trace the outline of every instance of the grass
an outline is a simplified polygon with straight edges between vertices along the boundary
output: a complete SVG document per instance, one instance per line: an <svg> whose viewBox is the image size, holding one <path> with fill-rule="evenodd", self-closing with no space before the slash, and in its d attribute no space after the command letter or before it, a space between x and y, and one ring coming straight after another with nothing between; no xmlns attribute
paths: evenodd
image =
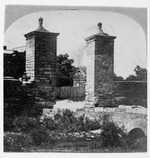
<svg viewBox="0 0 150 158"><path fill-rule="evenodd" d="M42 121L38 118L23 116L16 117L12 122L13 130L11 126L10 130L6 130L4 136L4 151L7 152L146 152L147 148L146 142L147 138L141 138L138 140L133 141L129 140L128 136L123 132L121 128L117 127L114 123L109 121L109 116L105 115L101 118L104 121L98 120L90 120L86 117L84 115L78 118L74 117L72 111L67 110L62 113L58 113L52 118L47 118ZM102 129L102 133L95 133L91 132L92 130Z"/></svg>
<svg viewBox="0 0 150 158"><path fill-rule="evenodd" d="M24 136L22 133L20 137L18 134L15 134L7 133L7 139L10 139L10 136L13 141L15 142L10 145L6 144L5 145L4 151L7 152L66 152L77 153L75 152L84 153L113 153L132 152L146 152L146 149L144 145L143 144L143 140L146 144L146 138L141 138L141 143L138 148L135 144L135 146L131 148L111 147L101 147L101 145L99 141L93 140L78 140L74 142L75 141L64 141L58 142L52 145L52 144L47 143L43 143L39 145L34 145L29 135ZM28 138L28 141L24 138ZM9 138L8 137L9 134ZM22 138L24 139L21 139ZM6 140L5 141L6 143Z"/></svg>

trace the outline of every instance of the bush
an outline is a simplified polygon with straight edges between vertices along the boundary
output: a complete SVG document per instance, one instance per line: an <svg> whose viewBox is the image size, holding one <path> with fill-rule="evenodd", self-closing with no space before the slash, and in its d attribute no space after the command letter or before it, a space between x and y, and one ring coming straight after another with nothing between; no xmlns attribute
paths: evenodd
<svg viewBox="0 0 150 158"><path fill-rule="evenodd" d="M42 123L43 123L43 124L47 129L52 130L56 130L62 132L67 132L76 131L77 126L76 128L76 126L77 118L74 117L72 112L69 110L64 110L62 114L58 112L59 113L55 114L54 118L45 118Z"/></svg>
<svg viewBox="0 0 150 158"><path fill-rule="evenodd" d="M39 128L40 126L40 118L29 117L25 116L19 116L21 117L17 117L13 120L14 130L17 132L29 132L35 128Z"/></svg>
<svg viewBox="0 0 150 158"><path fill-rule="evenodd" d="M54 119L50 118L45 118L43 121L43 125L44 125L46 129L51 130L57 130L58 129L58 125L56 121Z"/></svg>
<svg viewBox="0 0 150 158"><path fill-rule="evenodd" d="M46 118L43 120L43 124L45 125L47 129L52 130L56 130L64 132L71 132L88 131L93 130L101 128L100 122L96 120L91 120L83 115L78 118L76 118L73 114L73 112L69 110L64 110L62 114L58 113L54 116L54 119L50 118Z"/></svg>
<svg viewBox="0 0 150 158"><path fill-rule="evenodd" d="M90 120L88 117L82 116L78 118L77 119L78 123L77 121L78 129L80 131L89 131L99 129L101 128L101 125L99 121L95 120Z"/></svg>
<svg viewBox="0 0 150 158"><path fill-rule="evenodd" d="M44 127L44 130L41 126L40 128L36 128L31 131L31 137L33 141L33 144L37 145L41 145L43 143L47 142L49 137L48 132Z"/></svg>
<svg viewBox="0 0 150 158"><path fill-rule="evenodd" d="M12 123L14 119L17 115L18 113L18 115L21 113L19 113L22 108L20 105L16 104L4 103L4 131L11 131L14 127L14 125Z"/></svg>
<svg viewBox="0 0 150 158"><path fill-rule="evenodd" d="M109 122L105 122L102 127L102 131L100 135L101 139L101 143L102 147L124 147L126 146L126 142L124 138L125 138L125 133L123 132L121 128L120 128L113 122L107 121Z"/></svg>
<svg viewBox="0 0 150 158"><path fill-rule="evenodd" d="M4 104L5 102L4 107L4 114L13 117L20 115L20 114L26 106L24 105L26 104L28 100L27 95L27 91L25 87L25 86L22 85L22 82L18 81L20 80L15 80L11 79L13 80L4 80Z"/></svg>
<svg viewBox="0 0 150 158"><path fill-rule="evenodd" d="M55 131L51 131L46 128L46 127L41 124L42 125L38 128L34 128L30 133L31 138L33 143L33 145L39 146L40 145L48 145L50 149L52 147L53 149L54 143L61 141L60 142L64 139L63 138L60 134Z"/></svg>
<svg viewBox="0 0 150 158"><path fill-rule="evenodd" d="M27 148L31 145L32 141L31 143L31 138L27 135L19 133L15 134L17 133L6 133L4 136L4 152L10 152L8 151L15 152L21 152L26 151L26 147Z"/></svg>

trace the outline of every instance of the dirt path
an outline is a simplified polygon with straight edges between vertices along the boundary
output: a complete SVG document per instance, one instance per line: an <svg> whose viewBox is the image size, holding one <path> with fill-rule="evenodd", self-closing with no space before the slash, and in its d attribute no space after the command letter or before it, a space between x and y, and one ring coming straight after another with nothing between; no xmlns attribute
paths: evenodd
<svg viewBox="0 0 150 158"><path fill-rule="evenodd" d="M79 109L84 107L85 105L85 101L74 101L66 99L64 100L57 100L55 106L54 104L54 109L69 109L73 111L76 111L76 109Z"/></svg>

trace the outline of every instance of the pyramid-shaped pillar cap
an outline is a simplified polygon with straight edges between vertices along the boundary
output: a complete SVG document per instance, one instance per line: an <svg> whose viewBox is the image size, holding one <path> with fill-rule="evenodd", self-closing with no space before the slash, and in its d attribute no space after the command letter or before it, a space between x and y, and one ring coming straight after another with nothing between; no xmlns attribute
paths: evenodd
<svg viewBox="0 0 150 158"><path fill-rule="evenodd" d="M37 27L36 31L41 32L50 32L46 30L43 26L43 18L41 16L38 20L39 24L38 29Z"/></svg>
<svg viewBox="0 0 150 158"><path fill-rule="evenodd" d="M102 24L100 21L97 25L99 29L99 33L93 35L86 38L85 39L86 41L95 40L97 38L105 39L112 40L113 40L117 37L115 36L111 36L106 33L105 34L102 28Z"/></svg>
<svg viewBox="0 0 150 158"><path fill-rule="evenodd" d="M50 32L43 27L43 19L41 16L38 20L38 23L39 25L36 30L28 33L24 35L26 38L27 38L34 35L38 34L42 34L52 36L58 36L59 34L60 33L56 33Z"/></svg>

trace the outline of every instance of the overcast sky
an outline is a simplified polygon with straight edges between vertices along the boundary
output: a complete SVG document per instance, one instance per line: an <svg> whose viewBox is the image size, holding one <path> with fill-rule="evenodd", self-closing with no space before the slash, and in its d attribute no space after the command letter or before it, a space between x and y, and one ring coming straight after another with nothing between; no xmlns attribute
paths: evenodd
<svg viewBox="0 0 150 158"><path fill-rule="evenodd" d="M133 71L137 64L138 65L142 66L140 67L147 68L146 62L147 64L146 51L146 39L145 34L141 26L134 20L130 17L125 15L113 12L107 11L93 11L95 10L89 11L85 10L85 11L77 10L73 11L67 10L69 11L65 11L50 11L40 12L29 14L19 19L12 24L8 28L5 32L5 38L4 43L9 49L19 46L25 45L26 41L24 35L25 34L36 29L38 26L38 18L41 17L44 19L43 24L44 28L51 32L57 32L61 34L58 37L57 54L68 53L70 57L74 59L76 65L86 65L86 53L85 48L86 43L84 39L85 38L91 35L98 33L97 23L102 21L103 25L103 31L110 35L117 36L115 40L114 47L114 55L115 61L114 65L115 73L121 76L126 77L129 75L134 73Z"/></svg>

